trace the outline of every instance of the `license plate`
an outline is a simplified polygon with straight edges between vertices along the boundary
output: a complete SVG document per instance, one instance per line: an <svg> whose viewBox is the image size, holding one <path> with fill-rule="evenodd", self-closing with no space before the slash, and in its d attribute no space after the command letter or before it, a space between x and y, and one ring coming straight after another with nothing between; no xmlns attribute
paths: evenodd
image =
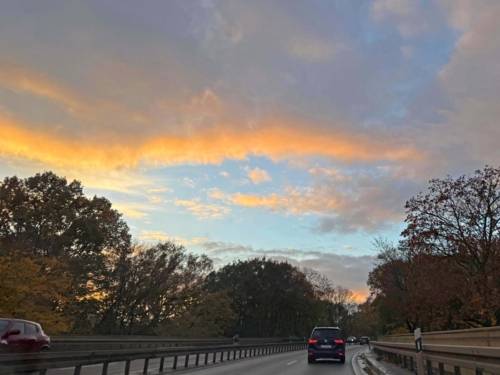
<svg viewBox="0 0 500 375"><path fill-rule="evenodd" d="M323 349L331 349L332 347L332 345L321 345L320 348Z"/></svg>

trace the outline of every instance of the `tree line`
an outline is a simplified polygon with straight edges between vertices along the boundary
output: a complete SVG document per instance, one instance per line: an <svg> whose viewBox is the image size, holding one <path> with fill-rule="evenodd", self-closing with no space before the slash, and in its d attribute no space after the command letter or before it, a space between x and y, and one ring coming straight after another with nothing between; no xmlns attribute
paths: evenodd
<svg viewBox="0 0 500 375"><path fill-rule="evenodd" d="M372 333L390 333L412 331L418 326L427 331L493 326L500 324L500 168L486 167L470 175L431 180L427 190L408 200L405 206L406 213L405 228L397 245L383 240L376 240L376 247L379 251L377 265L370 274L368 282L371 290L371 299L360 307L360 319Z"/></svg>
<svg viewBox="0 0 500 375"><path fill-rule="evenodd" d="M6 177L0 184L0 310L0 316L24 318L41 322L49 333L108 334L145 334L184 337L248 336L261 337L284 336L306 337L314 325L339 325L354 330L355 305L350 290L333 286L327 278L312 270L302 270L287 263L263 258L237 261L216 270L207 255L195 255L176 243L167 241L151 244L137 244L132 239L127 224L106 198L85 196L81 182L67 180L50 171L26 178Z"/></svg>

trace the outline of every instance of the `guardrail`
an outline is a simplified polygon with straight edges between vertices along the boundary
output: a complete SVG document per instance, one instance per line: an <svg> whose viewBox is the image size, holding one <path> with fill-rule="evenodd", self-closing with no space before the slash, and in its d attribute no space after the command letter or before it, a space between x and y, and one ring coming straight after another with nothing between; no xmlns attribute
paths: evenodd
<svg viewBox="0 0 500 375"><path fill-rule="evenodd" d="M444 331L440 331L422 332L422 338L424 343L433 344L454 345L456 344L472 346L485 346L500 347L500 326L490 327L468 329ZM402 343L414 343L414 334L398 334L388 336L382 337L380 341L386 341Z"/></svg>
<svg viewBox="0 0 500 375"><path fill-rule="evenodd" d="M51 351L71 351L125 349L157 348L162 347L196 346L229 345L233 343L232 338L205 338L185 339L151 336L54 336L51 340ZM290 341L288 338L239 338L240 344L274 343Z"/></svg>
<svg viewBox="0 0 500 375"><path fill-rule="evenodd" d="M110 364L122 362L122 375L129 375L131 370L131 363L136 360L143 360L142 373L147 375L151 368L152 359L157 359L157 372L163 372L168 366L172 369L195 367L250 357L261 356L306 349L306 344L302 342L278 343L230 345L194 347L157 348L149 349L85 351L12 354L6 354L0 355L0 375L6 375L17 374L25 372L37 372L41 375L45 375L49 369L66 368L72 368L73 375L79 375L85 366L99 365L101 375L107 375Z"/></svg>
<svg viewBox="0 0 500 375"><path fill-rule="evenodd" d="M496 334L500 331L498 327L475 330L468 330L423 333L423 348L422 355L425 375L500 375L500 346L490 346L496 343ZM385 360L395 363L415 373L416 369L417 354L414 343L402 342L395 342L396 338L407 337L411 335L396 335L383 338L384 341L375 341L371 342L374 351ZM450 337L465 337L468 331L470 340L451 340ZM478 333L486 337L495 339L479 340ZM454 343L440 344L431 342L442 341ZM468 345L471 340L481 345ZM445 335L442 339L438 338L439 335ZM434 338L429 341L429 337Z"/></svg>

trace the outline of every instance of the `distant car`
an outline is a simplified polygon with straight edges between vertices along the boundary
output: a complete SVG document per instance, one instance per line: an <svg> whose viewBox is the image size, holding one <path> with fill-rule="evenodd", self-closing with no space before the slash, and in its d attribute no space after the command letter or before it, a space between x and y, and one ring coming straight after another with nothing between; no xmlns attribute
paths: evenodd
<svg viewBox="0 0 500 375"><path fill-rule="evenodd" d="M312 332L308 342L308 363L311 364L316 362L316 360L331 359L335 359L339 360L341 364L345 363L345 342L342 338L341 330L337 327L315 327Z"/></svg>
<svg viewBox="0 0 500 375"><path fill-rule="evenodd" d="M37 352L49 349L50 347L50 337L45 334L40 324L35 322L17 319L0 319L0 351L15 352Z"/></svg>
<svg viewBox="0 0 500 375"><path fill-rule="evenodd" d="M354 344L358 343L358 339L354 336L349 336L346 341L347 344Z"/></svg>
<svg viewBox="0 0 500 375"><path fill-rule="evenodd" d="M359 343L362 345L366 344L370 344L369 343L370 340L368 336L361 336L359 339Z"/></svg>

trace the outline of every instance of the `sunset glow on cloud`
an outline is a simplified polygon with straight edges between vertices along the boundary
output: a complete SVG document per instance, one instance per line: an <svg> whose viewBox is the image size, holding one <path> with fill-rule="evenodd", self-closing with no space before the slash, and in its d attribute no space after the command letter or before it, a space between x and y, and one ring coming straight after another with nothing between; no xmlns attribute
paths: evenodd
<svg viewBox="0 0 500 375"><path fill-rule="evenodd" d="M492 36L500 34L500 4L479 0L417 2L408 0L280 2L214 1L171 1L146 4L86 2L63 4L50 0L42 5L13 2L0 11L0 170L3 174L24 176L46 170L81 180L88 193L107 196L124 216L139 241L174 239L197 251L215 255L220 263L251 256L271 256L321 270L337 282L355 290L359 299L366 295L366 276L374 260L372 240L379 236L395 240L401 230L405 201L423 188L429 178L466 173L485 164L500 164L499 138L500 40Z"/></svg>

